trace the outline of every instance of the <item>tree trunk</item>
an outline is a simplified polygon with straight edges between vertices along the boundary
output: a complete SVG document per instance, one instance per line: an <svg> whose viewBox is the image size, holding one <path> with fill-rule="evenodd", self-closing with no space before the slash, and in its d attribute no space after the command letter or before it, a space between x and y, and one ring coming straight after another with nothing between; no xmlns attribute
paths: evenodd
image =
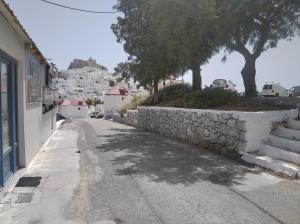
<svg viewBox="0 0 300 224"><path fill-rule="evenodd" d="M194 93L196 91L201 91L202 89L202 84L201 69L200 67L201 63L197 61L194 61L192 65L192 70L193 76L192 85Z"/></svg>
<svg viewBox="0 0 300 224"><path fill-rule="evenodd" d="M252 56L245 57L245 65L242 71L241 72L243 78L245 89L245 96L248 97L257 97L257 89L255 77L256 77L256 69L255 62L256 64L256 59L255 57L251 55Z"/></svg>
<svg viewBox="0 0 300 224"><path fill-rule="evenodd" d="M149 87L149 93L152 97L153 93L153 87L152 83Z"/></svg>
<svg viewBox="0 0 300 224"><path fill-rule="evenodd" d="M158 93L158 89L159 91L158 86L159 80L155 79L154 82L153 86L154 84L154 95L156 96Z"/></svg>

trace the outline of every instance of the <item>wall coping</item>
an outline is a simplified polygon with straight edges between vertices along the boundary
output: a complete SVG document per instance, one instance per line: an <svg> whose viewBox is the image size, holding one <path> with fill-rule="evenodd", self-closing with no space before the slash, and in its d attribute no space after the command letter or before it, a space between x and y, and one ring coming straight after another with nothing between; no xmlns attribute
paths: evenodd
<svg viewBox="0 0 300 224"><path fill-rule="evenodd" d="M195 109L183 108L169 107L165 107L147 106L138 106L138 108L144 109L161 110L181 111L196 112L206 112L221 113L225 113L248 114L257 114L274 113L278 113L291 111L298 110L297 108L293 109L285 110L280 110L266 111L250 112L246 111L228 110L223 110L205 109Z"/></svg>
<svg viewBox="0 0 300 224"><path fill-rule="evenodd" d="M242 118L247 118L251 117L251 118L255 117L274 116L282 115L288 113L294 113L298 112L298 109L283 110L265 111L253 112L237 111L233 110L229 111L223 110L201 109L191 109L185 108L165 107L160 107L150 106L152 107L144 106L139 106L138 109L148 109L156 111L164 111L162 110L173 111L192 112L201 113L205 113L224 114L231 114L234 116Z"/></svg>

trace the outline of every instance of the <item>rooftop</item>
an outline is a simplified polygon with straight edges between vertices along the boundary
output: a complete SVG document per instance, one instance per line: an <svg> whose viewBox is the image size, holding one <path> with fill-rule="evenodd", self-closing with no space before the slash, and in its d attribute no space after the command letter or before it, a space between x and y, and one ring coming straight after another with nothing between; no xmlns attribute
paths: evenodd
<svg viewBox="0 0 300 224"><path fill-rule="evenodd" d="M84 101L76 100L64 100L62 104L60 105L63 106L87 106L87 105Z"/></svg>
<svg viewBox="0 0 300 224"><path fill-rule="evenodd" d="M107 91L105 95L126 95L126 94L128 91L124 89L117 86L116 86L114 87L113 87Z"/></svg>

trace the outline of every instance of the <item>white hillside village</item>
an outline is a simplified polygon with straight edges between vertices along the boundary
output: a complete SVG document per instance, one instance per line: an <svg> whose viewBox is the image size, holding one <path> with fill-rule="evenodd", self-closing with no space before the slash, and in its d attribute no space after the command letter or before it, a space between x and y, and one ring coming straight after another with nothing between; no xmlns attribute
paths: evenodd
<svg viewBox="0 0 300 224"><path fill-rule="evenodd" d="M107 68L101 65L97 64L96 60L91 58L86 61L78 59L74 59L67 70L63 70L59 72L57 77L54 78L54 83L56 87L58 97L60 104L59 112L64 116L72 118L88 118L89 115L93 113L100 113L107 118L111 117L115 113L119 111L124 105L128 103L133 96L137 94L136 86L133 82L129 83L117 83L117 77L115 77L109 72ZM121 93L117 94L115 90L115 89L119 89ZM91 106L86 104L87 100L91 102Z"/></svg>
<svg viewBox="0 0 300 224"><path fill-rule="evenodd" d="M91 59L84 61L75 59L71 64L68 70L60 71L59 75L54 80L58 91L58 95L60 99L74 100L78 100L85 101L88 99L96 100L95 99L103 101L104 94L109 88L110 82L115 82L115 78L108 71L105 67L98 65L95 60Z"/></svg>

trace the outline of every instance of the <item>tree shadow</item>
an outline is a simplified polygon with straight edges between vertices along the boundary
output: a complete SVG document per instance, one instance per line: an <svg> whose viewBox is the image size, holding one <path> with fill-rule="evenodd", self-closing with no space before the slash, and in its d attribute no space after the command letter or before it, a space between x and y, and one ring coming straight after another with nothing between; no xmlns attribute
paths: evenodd
<svg viewBox="0 0 300 224"><path fill-rule="evenodd" d="M113 152L115 156L112 162L122 168L117 169L115 174L120 176L129 175L140 177L147 177L156 182L165 182L173 184L179 184L190 185L202 181L208 181L215 184L229 186L242 184L241 183L247 173L256 173L259 171L253 171L250 167L239 161L228 158L216 153L210 152L207 150L203 150L196 146L182 143L175 140L165 138L152 133L136 129L119 129L113 128L108 130L110 134L97 136L101 139L102 144L95 148L104 152Z"/></svg>

